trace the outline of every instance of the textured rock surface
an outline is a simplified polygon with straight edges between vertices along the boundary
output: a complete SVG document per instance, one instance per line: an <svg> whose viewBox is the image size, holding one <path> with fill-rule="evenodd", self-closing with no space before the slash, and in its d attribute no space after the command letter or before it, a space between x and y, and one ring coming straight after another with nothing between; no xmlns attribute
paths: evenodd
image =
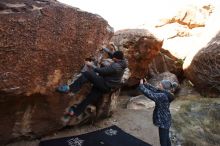
<svg viewBox="0 0 220 146"><path fill-rule="evenodd" d="M115 32L114 36L112 37L111 42L113 42L116 47L124 52L125 56L128 60L128 67L130 71L130 77L127 83L130 86L138 83L140 78L144 78L146 74L148 69L148 65L150 64L153 59L159 52L163 43L163 42L159 40L146 30L142 29L128 29L126 30L122 30Z"/></svg>
<svg viewBox="0 0 220 146"><path fill-rule="evenodd" d="M208 19L209 15L211 14L213 10L213 6L209 4L206 5L198 6L193 5L189 5L189 6L179 11L176 16L173 17L169 19L166 19L162 20L164 24L162 25L167 24L174 23L178 23L182 25L184 25L190 29L192 29L198 27L204 27L207 19ZM159 25L156 27L160 27Z"/></svg>
<svg viewBox="0 0 220 146"><path fill-rule="evenodd" d="M70 95L62 95L54 92L55 88L60 84L65 83L71 78L78 74L81 68L85 58L95 54L97 49L103 44L107 44L113 34L113 30L104 19L97 15L82 11L77 8L73 8L59 3L55 1L41 0L4 0L0 2L0 81L0 127L1 131L0 138L0 143L3 143L11 139L21 137L36 137L62 127L60 119L64 110L70 103ZM80 96L76 97L80 101L85 95L85 91L82 91Z"/></svg>
<svg viewBox="0 0 220 146"><path fill-rule="evenodd" d="M165 79L165 80L169 80L173 82L177 82L175 83L179 84L179 82L175 74L168 72L164 72L160 74L156 76L155 76L148 81L148 82L154 86L157 86L160 82L161 81Z"/></svg>
<svg viewBox="0 0 220 146"><path fill-rule="evenodd" d="M41 8L35 10L30 9L28 13L22 11L16 12L3 13L0 15L1 19L0 25L1 35L1 40L0 44L2 57L1 58L1 77L3 81L0 85L1 91L16 93L23 93L30 94L42 92L45 92L58 82L61 77L67 79L71 77L73 72L78 72L83 63L85 58L93 54L99 46L110 38L110 32L108 32L110 28L105 20L101 19L99 16L84 12L77 9L64 6L57 3L51 3L42 1L43 4L40 3ZM31 1L27 3L23 2L19 2L24 5L38 6L38 1Z"/></svg>
<svg viewBox="0 0 220 146"><path fill-rule="evenodd" d="M161 73L166 72L170 72L174 74L178 77L179 80L182 80L183 78L183 68L182 70L183 61L180 59L178 59L172 55L169 51L162 49L161 49L160 53L153 59L152 63L149 64L148 75L146 75L150 78L155 76Z"/></svg>
<svg viewBox="0 0 220 146"><path fill-rule="evenodd" d="M208 44L208 45L199 51L195 56L192 61L190 65L186 70L185 68L185 73L188 79L190 79L198 90L205 95L216 97L216 96L220 97L220 33L218 33Z"/></svg>

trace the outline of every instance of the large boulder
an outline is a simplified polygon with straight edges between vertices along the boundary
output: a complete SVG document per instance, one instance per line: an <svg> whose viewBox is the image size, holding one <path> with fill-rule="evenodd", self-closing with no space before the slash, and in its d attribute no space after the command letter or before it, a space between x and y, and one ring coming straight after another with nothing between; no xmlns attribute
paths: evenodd
<svg viewBox="0 0 220 146"><path fill-rule="evenodd" d="M220 33L218 33L208 44L208 45L200 50L194 57L190 65L185 69L185 73L187 77L203 95L213 97L219 97L220 95L220 44Z"/></svg>
<svg viewBox="0 0 220 146"><path fill-rule="evenodd" d="M115 33L111 40L114 44L116 48L123 51L127 60L128 60L128 67L130 72L130 76L127 82L127 85L130 86L134 85L138 83L140 78L142 78L146 76L148 70L148 66L151 62L155 56L157 56L161 49L163 42L157 38L147 30L143 29L126 29L124 30L120 30L116 32Z"/></svg>
<svg viewBox="0 0 220 146"><path fill-rule="evenodd" d="M149 65L148 74L147 73L148 78L150 78L156 76L161 73L166 72L170 72L176 75L179 80L181 81L184 77L183 72L183 67L182 69L183 63L183 61L182 60L177 58L171 54L168 50L162 49L161 49L160 53L155 57Z"/></svg>
<svg viewBox="0 0 220 146"><path fill-rule="evenodd" d="M69 95L62 95L54 92L56 87L61 84L68 82L69 79L76 77L82 66L85 58L95 54L97 49L103 44L107 44L113 34L113 30L104 19L99 16L54 1L44 0L2 0L0 3L0 63L0 127L1 131L0 138L0 145L14 138L25 137L37 137L63 127L60 121L64 110L72 101ZM74 100L82 100L89 89L84 89ZM106 98L110 98L112 96L107 94Z"/></svg>

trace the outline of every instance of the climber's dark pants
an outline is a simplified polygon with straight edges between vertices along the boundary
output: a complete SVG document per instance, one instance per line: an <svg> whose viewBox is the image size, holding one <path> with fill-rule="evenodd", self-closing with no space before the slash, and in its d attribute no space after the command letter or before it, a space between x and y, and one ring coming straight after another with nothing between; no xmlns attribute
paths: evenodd
<svg viewBox="0 0 220 146"><path fill-rule="evenodd" d="M105 81L103 77L99 76L94 72L90 72L86 71L87 72L83 72L81 76L75 81L70 86L70 91L74 93L78 92L84 83L88 82L88 81L92 83L93 85L93 86L90 92L86 97L78 106L74 108L74 112L76 116L80 115L85 109L87 106L93 102L95 102L105 93L107 93L111 91L111 90L112 89L107 86Z"/></svg>
<svg viewBox="0 0 220 146"><path fill-rule="evenodd" d="M104 93L102 92L98 89L94 87L92 87L91 91L89 93L83 101L76 107L74 107L74 112L76 116L79 116L85 109L88 105L92 103L97 102L98 99L101 98Z"/></svg>
<svg viewBox="0 0 220 146"><path fill-rule="evenodd" d="M109 92L110 90L111 89L107 86L105 81L103 77L98 75L94 72L90 72L86 71L87 72L83 72L81 76L70 85L70 91L74 93L78 92L81 88L84 83L88 82L88 81L92 83L94 87L95 87L99 90L103 92Z"/></svg>

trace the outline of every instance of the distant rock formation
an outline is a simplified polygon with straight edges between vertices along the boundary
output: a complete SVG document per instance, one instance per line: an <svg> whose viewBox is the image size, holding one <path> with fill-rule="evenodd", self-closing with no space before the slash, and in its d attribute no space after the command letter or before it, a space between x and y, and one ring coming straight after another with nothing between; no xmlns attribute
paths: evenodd
<svg viewBox="0 0 220 146"><path fill-rule="evenodd" d="M211 14L213 11L213 6L211 4L207 4L200 7L199 6L191 5L186 8L179 11L177 15L170 19L162 19L162 20L164 24L162 25L158 25L155 27L161 27L167 24L176 23L187 26L190 30L191 29L198 27L204 27L206 22L208 18Z"/></svg>
<svg viewBox="0 0 220 146"><path fill-rule="evenodd" d="M210 1L206 3L198 4L193 4L181 9L175 14L172 16L168 18L162 18L160 23L156 24L156 28L155 33L159 35L157 36L164 39L163 48L170 51L171 54L180 59L183 59L191 53L199 50L196 50L198 44L194 42L196 42L200 40L202 36L206 26L207 22L211 17L215 11L217 6L213 5Z"/></svg>

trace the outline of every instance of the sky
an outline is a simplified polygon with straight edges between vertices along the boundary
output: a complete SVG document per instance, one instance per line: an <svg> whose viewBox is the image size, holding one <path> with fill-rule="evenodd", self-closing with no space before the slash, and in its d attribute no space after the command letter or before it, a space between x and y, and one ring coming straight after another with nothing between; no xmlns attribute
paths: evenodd
<svg viewBox="0 0 220 146"><path fill-rule="evenodd" d="M164 16L168 16L176 13L176 10L183 6L182 5L194 0L57 0L59 1L66 4L73 6L92 13L97 14L101 16L116 30L130 28L136 28L144 24L149 25L153 24L158 21L158 19Z"/></svg>

